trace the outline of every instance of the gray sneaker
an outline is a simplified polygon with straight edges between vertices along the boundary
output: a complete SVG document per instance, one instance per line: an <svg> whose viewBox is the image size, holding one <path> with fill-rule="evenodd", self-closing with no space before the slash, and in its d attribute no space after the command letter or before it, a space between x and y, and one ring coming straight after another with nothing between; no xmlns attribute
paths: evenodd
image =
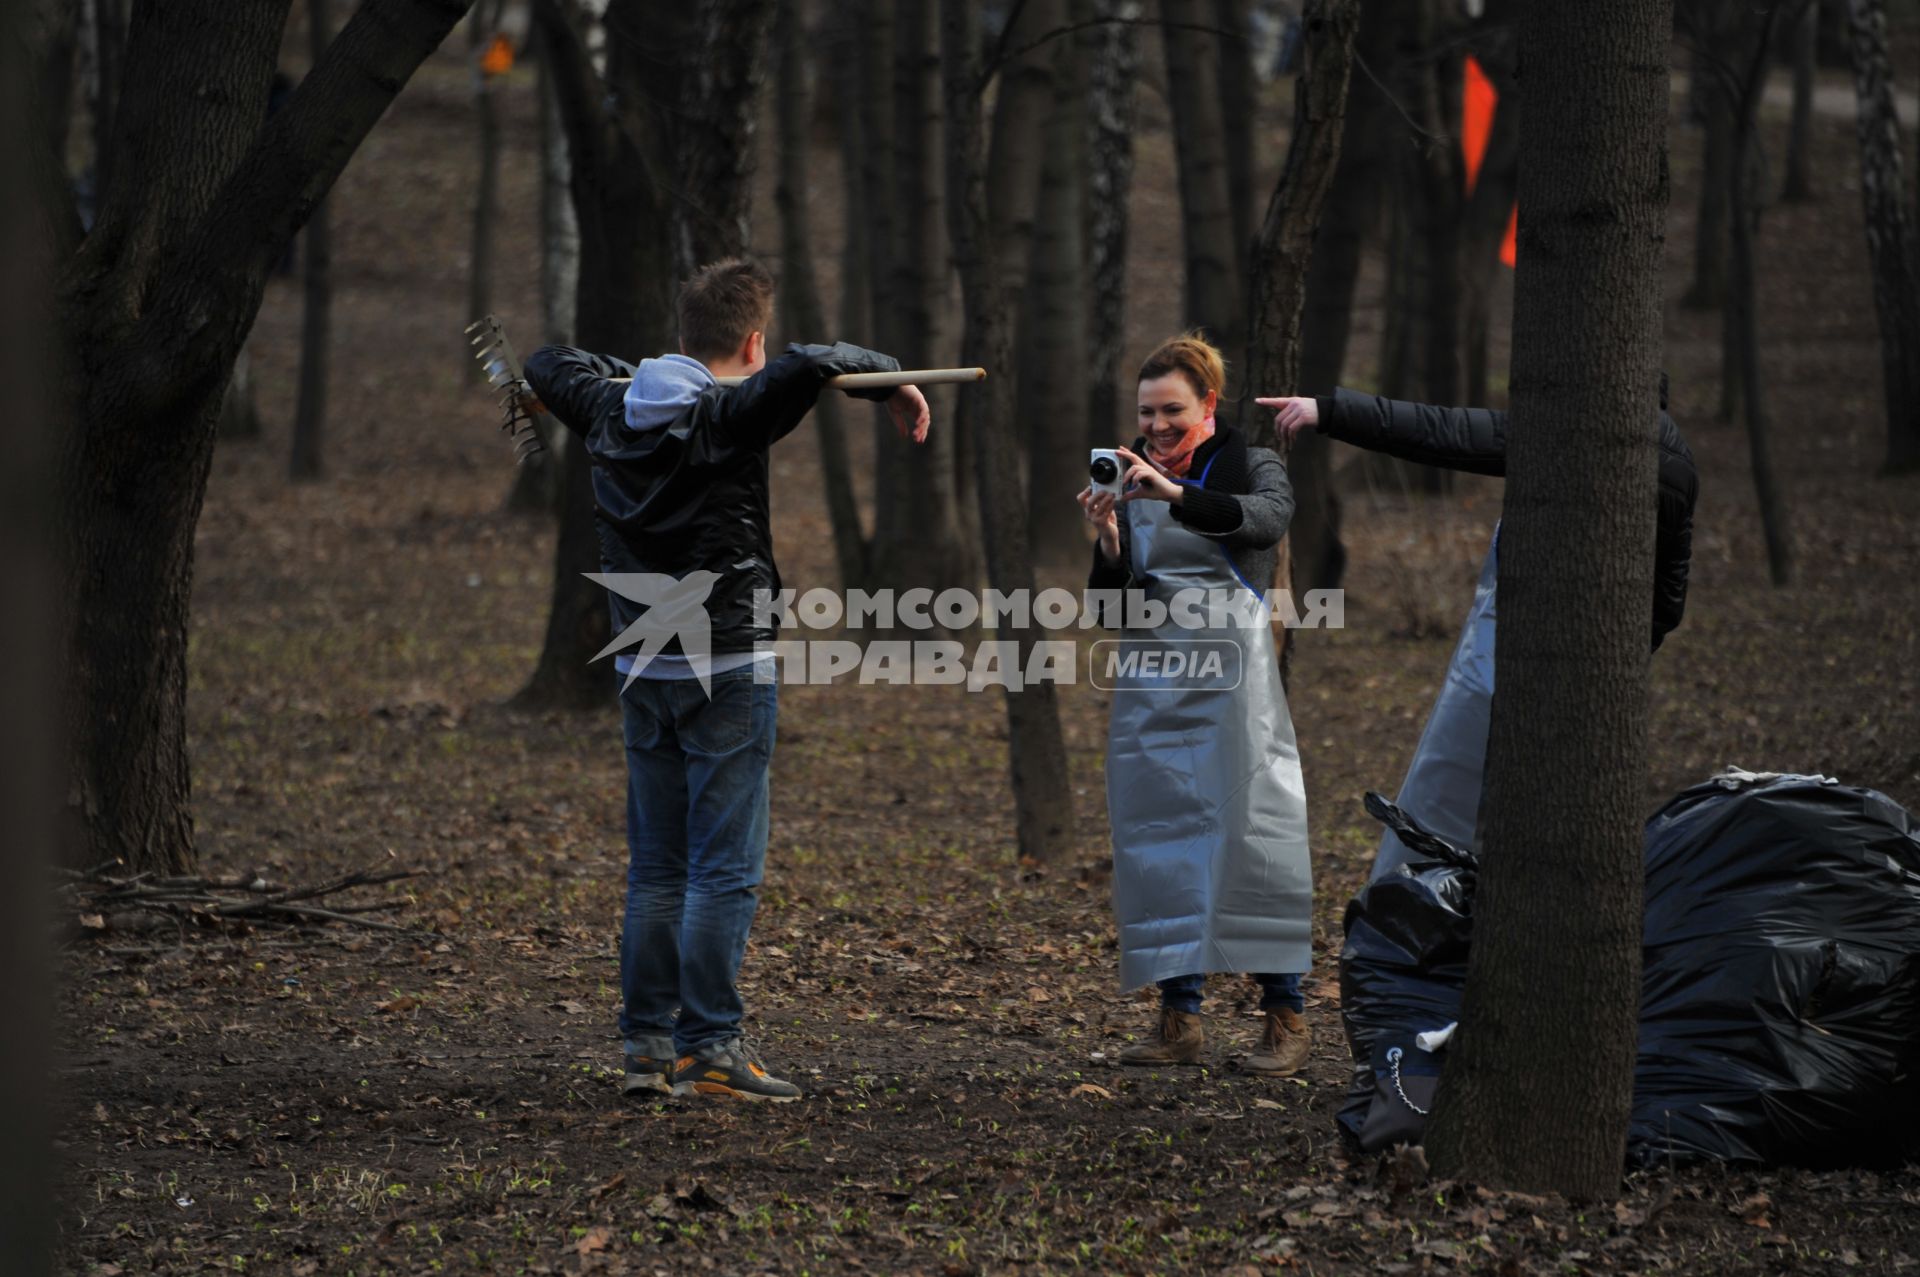
<svg viewBox="0 0 1920 1277"><path fill-rule="evenodd" d="M672 1094L682 1097L712 1097L783 1103L798 1100L802 1093L796 1085L771 1075L743 1037L737 1037L702 1049L694 1054L680 1057L674 1072Z"/></svg>
<svg viewBox="0 0 1920 1277"><path fill-rule="evenodd" d="M675 1067L672 1038L666 1036L649 1037L625 1041L623 1095L647 1092L671 1096L675 1091L669 1076Z"/></svg>

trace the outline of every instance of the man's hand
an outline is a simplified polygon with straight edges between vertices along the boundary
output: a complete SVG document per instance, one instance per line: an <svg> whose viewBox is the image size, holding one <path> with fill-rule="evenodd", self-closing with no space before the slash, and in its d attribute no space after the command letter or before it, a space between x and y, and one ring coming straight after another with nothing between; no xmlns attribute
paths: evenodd
<svg viewBox="0 0 1920 1277"><path fill-rule="evenodd" d="M897 430L902 438L910 438L917 445L927 440L931 420L929 406L922 392L914 385L902 385L885 402Z"/></svg>
<svg viewBox="0 0 1920 1277"><path fill-rule="evenodd" d="M1317 428L1319 421L1317 400L1310 397L1261 397L1254 400L1258 405L1276 410L1275 426L1278 437L1289 444L1302 430Z"/></svg>

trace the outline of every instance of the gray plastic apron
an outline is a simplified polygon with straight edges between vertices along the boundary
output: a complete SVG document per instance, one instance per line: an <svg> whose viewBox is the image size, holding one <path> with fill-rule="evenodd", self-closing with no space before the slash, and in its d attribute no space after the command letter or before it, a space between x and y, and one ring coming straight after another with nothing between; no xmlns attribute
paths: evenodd
<svg viewBox="0 0 1920 1277"><path fill-rule="evenodd" d="M1311 878L1305 797L1299 758L1265 607L1236 572L1223 545L1180 526L1164 501L1143 500L1128 505L1134 587L1165 604L1181 589L1231 591L1250 624L1198 630L1176 624L1172 617L1155 630L1123 630L1122 648L1237 651L1238 678L1197 680L1123 676L1113 682L1106 769L1123 992L1160 979L1211 972L1304 973L1310 968Z"/></svg>
<svg viewBox="0 0 1920 1277"><path fill-rule="evenodd" d="M1458 644L1395 803L1428 830L1461 847L1474 847L1478 810L1482 791L1494 677L1498 530L1497 526ZM1373 880L1416 858L1390 828L1382 836L1372 873Z"/></svg>

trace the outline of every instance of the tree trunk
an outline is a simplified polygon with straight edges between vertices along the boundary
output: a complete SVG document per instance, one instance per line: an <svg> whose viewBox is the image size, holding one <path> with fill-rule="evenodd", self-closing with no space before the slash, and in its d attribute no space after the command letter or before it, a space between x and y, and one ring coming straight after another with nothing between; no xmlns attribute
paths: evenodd
<svg viewBox="0 0 1920 1277"><path fill-rule="evenodd" d="M615 39L635 40L638 32L668 32L688 28L696 44L688 65L671 75L663 74L663 62L679 58L654 52L644 70L656 124L669 139L674 188L681 196L673 202L674 279L684 279L706 263L746 253L751 243L750 211L757 154L756 136L774 0L653 0L647 28L615 28ZM677 90L678 100L662 96ZM663 48L675 47L671 35Z"/></svg>
<svg viewBox="0 0 1920 1277"><path fill-rule="evenodd" d="M1853 63L1858 102L1858 130L1866 230L1874 277L1874 297L1881 338L1888 430L1885 470L1893 472L1920 468L1920 292L1916 292L1916 247L1910 209L1904 193L1894 88L1887 52L1885 12L1881 0L1850 0Z"/></svg>
<svg viewBox="0 0 1920 1277"><path fill-rule="evenodd" d="M1818 5L1811 0L1803 0L1802 14L1792 33L1793 79L1793 94L1782 197L1785 201L1804 201L1812 198L1809 155L1818 35Z"/></svg>
<svg viewBox="0 0 1920 1277"><path fill-rule="evenodd" d="M77 220L56 224L54 254L61 264L54 318L67 360L60 495L71 580L63 688L69 804L64 846L76 864L120 860L135 870L177 871L191 866L193 851L184 709L193 534L203 498L221 397L260 302L268 270L419 62L438 45L466 7L457 0L367 0L287 105L263 126L261 116L289 4L182 3L144 8L129 37L109 185L82 254Z"/></svg>
<svg viewBox="0 0 1920 1277"><path fill-rule="evenodd" d="M1360 21L1360 0L1310 0L1303 16L1305 65L1295 84L1295 113L1289 148L1254 247L1247 380L1250 393L1240 401L1239 424L1255 445L1287 451L1274 435L1273 414L1252 404L1253 396L1293 395L1299 382L1302 316L1315 235L1335 181L1343 136L1355 37Z"/></svg>
<svg viewBox="0 0 1920 1277"><path fill-rule="evenodd" d="M85 0L82 19L83 73L88 109L93 167L92 195L95 207L104 200L116 152L114 134L125 70L128 34L128 0Z"/></svg>
<svg viewBox="0 0 1920 1277"><path fill-rule="evenodd" d="M1764 92L1774 20L1780 11L1777 0L1760 15L1745 9L1731 10L1724 31L1724 47L1732 60L1746 60L1737 70L1722 61L1721 88L1731 123L1727 145L1729 164L1723 214L1729 250L1733 247L1734 222L1748 218L1747 234L1751 235L1758 221L1765 163L1757 130L1757 105ZM1749 378L1745 364L1749 354L1746 320L1732 301L1732 290L1753 285L1732 278L1732 268L1722 268L1721 381L1719 419L1732 424L1749 409L1748 391L1760 383L1757 368ZM1748 117L1749 99L1756 116Z"/></svg>
<svg viewBox="0 0 1920 1277"><path fill-rule="evenodd" d="M1016 120L996 121L993 155L982 156L981 96L984 89L977 8L970 0L942 0L949 223L965 316L962 360L994 369L1012 366L1011 303L998 258L1011 237L1000 234L1002 227L1033 213L1013 200L1015 193L1034 191L1039 159L1030 126L1022 136ZM1038 863L1060 863L1074 847L1074 817L1056 687L1049 681L1007 690L1010 773L1020 854ZM1019 456L1012 378L994 376L959 401L957 428L975 463L988 578L994 590L1032 592L1033 576L1023 500L1007 472L1007 459ZM1003 80L999 111L1009 112L1009 97L1028 99L1018 107L1023 121L1033 121L1050 97L1043 79L1038 86ZM1037 637L1033 628L1008 627L996 637L1013 643L1023 670ZM1029 1L1028 9L1054 10L1034 29L1043 32L1059 25L1057 6ZM988 205L989 181L1000 179L998 204Z"/></svg>
<svg viewBox="0 0 1920 1277"><path fill-rule="evenodd" d="M1302 394L1329 395L1342 380L1351 331L1352 305L1364 241L1378 224L1384 164L1383 147L1397 117L1384 92L1369 75L1352 75L1340 153L1308 269L1302 325L1298 385ZM1291 578L1302 589L1337 588L1344 571L1347 553L1340 537L1340 504L1331 469L1331 445L1316 432L1306 432L1294 441L1288 465L1297 503L1289 534ZM1391 73L1394 54L1392 0L1361 0L1354 53L1379 75Z"/></svg>
<svg viewBox="0 0 1920 1277"><path fill-rule="evenodd" d="M1391 184L1395 200L1390 252L1387 327L1380 382L1383 395L1448 404L1459 402L1459 248L1463 177L1455 129L1450 124L1445 87L1457 79L1458 55L1444 51L1434 0L1402 0L1396 24L1398 43L1394 82L1414 136L1400 152ZM1367 464L1400 469L1413 486L1432 494L1452 487L1451 471L1373 456Z"/></svg>
<svg viewBox="0 0 1920 1277"><path fill-rule="evenodd" d="M545 343L573 345L579 278L579 230L572 203L566 135L560 120L549 56L536 28L532 40L538 52L538 122L540 142L540 285ZM564 485L561 454L574 440L548 413L533 422L546 447L518 464L505 506L509 511L559 513Z"/></svg>
<svg viewBox="0 0 1920 1277"><path fill-rule="evenodd" d="M1094 17L1101 23L1088 33L1089 91L1088 242L1087 447L1110 447L1132 436L1131 400L1121 398L1121 363L1125 342L1126 268L1130 201L1134 161L1135 80L1139 73L1138 0L1094 0Z"/></svg>
<svg viewBox="0 0 1920 1277"><path fill-rule="evenodd" d="M810 103L806 85L805 30L796 4L784 3L778 9L774 39L777 63L778 172L774 198L781 219L782 267L779 293L788 340L824 341L827 329L813 266L813 241L808 201ZM830 392L821 396L812 414L819 445L825 495L842 590L862 588L868 579L868 548L862 531L845 436L844 397Z"/></svg>
<svg viewBox="0 0 1920 1277"><path fill-rule="evenodd" d="M33 206L54 192L37 192L26 145L8 145L0 159L0 256L7 263L8 305L0 311L0 383L8 387L9 409L0 426L0 606L0 756L7 760L0 778L0 929L0 1015L8 1027L8 1049L0 1063L0 1236L6 1239L7 1267L21 1274L52 1273L60 1207L56 1207L55 1097L52 1093L55 969L49 950L53 871L61 795L61 726L57 711L59 618L63 602L57 514L53 497L59 486L57 424L72 417L52 400L54 378L48 376L61 354L45 320L52 306L52 265L40 228L56 211ZM0 2L0 29L15 37L0 46L0 119L42 123L65 106L46 99L71 87L65 75L37 71L18 37L29 17L21 0ZM48 158L60 155L58 131L50 126L39 133ZM53 38L71 59L71 15L66 30ZM61 214L71 216L72 194L60 181Z"/></svg>
<svg viewBox="0 0 1920 1277"><path fill-rule="evenodd" d="M1017 394L1025 424L1029 526L1036 560L1065 565L1085 558L1084 519L1072 496L1086 485L1084 382L1071 372L1086 367L1087 307L1087 260L1084 230L1088 212L1088 99L1090 76L1085 58L1073 39L1054 41L1054 101L1044 129L1045 153L1038 216L1023 310ZM1084 5L1071 15L1076 22L1086 21L1092 6Z"/></svg>
<svg viewBox="0 0 1920 1277"><path fill-rule="evenodd" d="M1786 585L1791 573L1791 546L1785 508L1773 470L1758 343L1756 268L1753 241L1759 218L1759 182L1753 164L1737 163L1729 203L1732 261L1726 312L1726 351L1722 365L1738 368L1740 398L1744 407L1755 484L1772 584ZM1734 150L1737 157L1757 149L1756 126L1778 5L1769 10L1756 37L1747 74L1738 89L1735 106Z"/></svg>
<svg viewBox="0 0 1920 1277"><path fill-rule="evenodd" d="M950 362L946 332L951 304L950 261L942 207L942 128L936 0L896 4L892 60L893 244L887 288L892 327L876 339L908 367L930 367ZM881 583L938 590L974 585L978 568L962 535L959 513L957 438L951 427L954 387L927 387L926 392L937 424L924 447L900 448L886 410L877 406L877 459L889 472L900 498L891 505L892 524L876 524L873 557Z"/></svg>
<svg viewBox="0 0 1920 1277"><path fill-rule="evenodd" d="M667 141L633 119L609 114L617 102L646 118L660 119L674 99L661 102L649 94L678 92L677 82L653 76L633 41L610 40L604 85L594 71L584 40L556 0L540 0L534 11L551 58L556 96L567 137L571 186L580 235L580 277L575 324L577 339L584 348L634 357L671 347L675 250L668 194L654 187L647 168L667 168ZM570 440L561 460L563 489L552 595L542 649L531 678L512 701L519 708L591 708L607 704L615 686L611 661L594 661L610 635L605 591L584 575L599 568L599 554L588 456ZM609 31L649 30L661 18L649 0L615 0L604 17Z"/></svg>
<svg viewBox="0 0 1920 1277"><path fill-rule="evenodd" d="M1250 14L1252 0L1215 0L1215 21L1219 54L1222 133L1228 178L1228 193L1236 280L1249 280L1252 267L1252 244L1255 231L1254 204L1255 137L1259 134L1258 105L1258 80L1252 57Z"/></svg>
<svg viewBox="0 0 1920 1277"><path fill-rule="evenodd" d="M295 420L293 426L289 478L295 482L315 480L323 474L322 443L325 418L330 345L331 257L328 201L323 200L314 208L304 231L304 285L302 341ZM330 0L308 0L310 59L317 66L332 35Z"/></svg>
<svg viewBox="0 0 1920 1277"><path fill-rule="evenodd" d="M1360 7L1359 0L1309 0L1303 15L1303 67L1296 81L1294 118L1288 152L1253 250L1246 394L1240 402L1239 424L1254 444L1276 448L1285 460L1290 450L1275 437L1272 415L1252 404L1254 395L1293 395L1298 384L1301 329L1311 254L1318 225L1337 171ZM1298 587L1292 574L1293 555L1290 544L1283 545L1273 585L1292 594ZM1283 685L1290 681L1294 631L1286 631L1279 658Z"/></svg>
<svg viewBox="0 0 1920 1277"><path fill-rule="evenodd" d="M473 79L475 113L478 126L479 169L472 217L466 322L476 320L492 311L495 227L498 221L500 153L501 139L493 75L484 69L481 61L497 28L499 4L481 0L468 21L468 58ZM484 380L484 369L463 343L461 353L465 379L471 385Z"/></svg>
<svg viewBox="0 0 1920 1277"><path fill-rule="evenodd" d="M1704 135L1700 195L1695 230L1694 275L1681 304L1691 309L1716 309L1723 304L1726 287L1727 200L1734 178L1734 154L1732 142L1734 111L1729 89L1715 57L1701 53L1694 56L1692 88L1700 105ZM1700 8L1709 16L1693 34L1695 42L1720 44L1726 24L1712 19L1726 0L1710 0Z"/></svg>
<svg viewBox="0 0 1920 1277"><path fill-rule="evenodd" d="M861 149L858 156L866 199L861 237L869 330L860 339L867 345L882 349L899 339L901 298L892 287L900 248L895 112L893 108L894 64L897 53L894 25L900 6L893 0L865 0L864 7L850 8L859 52L856 67ZM895 557L914 517L907 491L908 456L896 443L890 417L882 405L872 404L866 409L872 441L874 473L874 529L869 558L874 585L902 589L919 584L893 575L901 568Z"/></svg>
<svg viewBox="0 0 1920 1277"><path fill-rule="evenodd" d="M1161 0L1162 31L1180 201L1184 279L1181 323L1203 330L1216 346L1237 351L1241 340L1243 322L1230 187L1230 174L1220 92L1219 39L1211 31L1215 6L1205 0Z"/></svg>
<svg viewBox="0 0 1920 1277"><path fill-rule="evenodd" d="M1426 1139L1436 1173L1485 1185L1592 1200L1615 1197L1622 1178L1640 1004L1642 808L1647 727L1646 599L1652 587L1658 386L1662 325L1660 264L1665 222L1669 0L1615 0L1588 6L1526 6L1518 20L1527 99L1521 126L1521 238L1515 302L1513 397L1499 563L1500 630L1480 836L1482 862L1462 1016Z"/></svg>

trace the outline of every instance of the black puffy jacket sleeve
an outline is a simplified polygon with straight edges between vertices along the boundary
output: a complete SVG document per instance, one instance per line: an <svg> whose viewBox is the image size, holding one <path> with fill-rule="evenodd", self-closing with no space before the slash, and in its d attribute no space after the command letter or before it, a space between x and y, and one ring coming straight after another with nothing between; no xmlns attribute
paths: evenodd
<svg viewBox="0 0 1920 1277"><path fill-rule="evenodd" d="M1320 432L1326 437L1422 464L1498 477L1505 475L1506 412L1491 409L1439 406L1394 400L1342 388L1317 400ZM1689 575L1692 517L1699 485L1692 455L1672 418L1663 410L1659 420L1658 513L1654 591L1651 621L1651 646L1656 649L1683 617Z"/></svg>
<svg viewBox="0 0 1920 1277"><path fill-rule="evenodd" d="M744 451L763 449L792 431L813 407L828 378L844 374L899 371L900 363L892 357L841 341L830 345L792 345L743 384L721 397L715 407L709 427L731 447ZM883 401L894 393L892 388L847 391L852 397Z"/></svg>
<svg viewBox="0 0 1920 1277"><path fill-rule="evenodd" d="M1504 476L1506 413L1491 409L1441 406L1395 400L1342 388L1319 400L1319 431L1326 437L1421 464L1493 476Z"/></svg>
<svg viewBox="0 0 1920 1277"><path fill-rule="evenodd" d="M525 360L524 371L530 389L566 429L584 440L608 411L621 411L627 384L635 369L624 361L564 346L541 347Z"/></svg>

